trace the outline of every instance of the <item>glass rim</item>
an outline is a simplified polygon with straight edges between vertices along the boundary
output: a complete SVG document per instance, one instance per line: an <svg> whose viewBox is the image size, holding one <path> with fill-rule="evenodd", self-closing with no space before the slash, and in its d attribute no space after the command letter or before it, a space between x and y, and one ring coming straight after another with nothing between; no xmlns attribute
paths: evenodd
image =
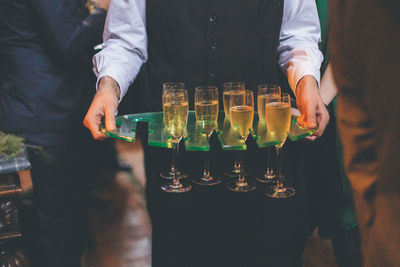
<svg viewBox="0 0 400 267"><path fill-rule="evenodd" d="M254 108L254 92L250 90L245 90L244 97L244 103L243 105L239 105L235 104L236 105L232 105L229 107L240 106L250 106ZM229 101L234 101L232 97Z"/></svg>
<svg viewBox="0 0 400 267"><path fill-rule="evenodd" d="M271 94L267 94L267 95L266 103L290 103L291 105L291 98L289 93L281 93L281 94L278 99L276 97L272 97L271 95L271 99L274 101L268 101L270 100L268 96L269 95Z"/></svg>
<svg viewBox="0 0 400 267"><path fill-rule="evenodd" d="M232 82L227 82L223 83L223 86L224 92L227 87L230 87L230 90L233 90L232 86L239 86L237 87L242 86L244 91L245 89L245 82L231 81ZM237 90L241 90L238 88L234 89Z"/></svg>
<svg viewBox="0 0 400 267"><path fill-rule="evenodd" d="M164 94L168 92L180 92L187 93L188 91L187 89L179 88L169 88L171 89L166 89L163 91L163 95Z"/></svg>
<svg viewBox="0 0 400 267"><path fill-rule="evenodd" d="M281 94L281 86L276 84L262 84L257 87L258 89L258 95L263 95L272 94L276 92L267 92L270 91L275 90L279 91L279 94Z"/></svg>
<svg viewBox="0 0 400 267"><path fill-rule="evenodd" d="M163 91L171 89L185 89L185 84L182 82L164 82L166 83L162 83L162 87ZM169 88L170 87L172 88Z"/></svg>
<svg viewBox="0 0 400 267"><path fill-rule="evenodd" d="M278 84L260 84L259 86L258 84L258 89L263 88L275 88L280 87L278 88L282 87Z"/></svg>
<svg viewBox="0 0 400 267"><path fill-rule="evenodd" d="M165 85L180 85L184 86L186 85L182 82L166 82L162 83L163 87Z"/></svg>
<svg viewBox="0 0 400 267"><path fill-rule="evenodd" d="M218 87L214 86L197 86L196 88L195 86L195 91L218 91Z"/></svg>

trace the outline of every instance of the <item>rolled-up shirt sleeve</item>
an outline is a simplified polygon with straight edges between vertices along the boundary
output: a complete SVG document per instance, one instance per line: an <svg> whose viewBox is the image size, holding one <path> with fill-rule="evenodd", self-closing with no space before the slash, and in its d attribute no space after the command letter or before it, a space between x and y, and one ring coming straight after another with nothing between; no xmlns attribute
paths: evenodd
<svg viewBox="0 0 400 267"><path fill-rule="evenodd" d="M145 0L127 0L123 1L117 0L111 0L104 28L102 50L93 57L93 70L97 77L97 84L102 77L109 76L116 80L120 88L121 92L120 101L126 93L129 87L133 82L139 72L142 65L146 62L148 57L147 50L146 20L145 13Z"/></svg>
<svg viewBox="0 0 400 267"><path fill-rule="evenodd" d="M287 76L290 87L291 87L294 93L297 85L301 78L307 75L314 75L319 87L320 81L320 68L323 57L318 47L318 43L321 37L321 32L317 8L314 0L292 0L290 1L284 1L284 10L281 30L280 35L280 43L278 47L279 61L280 68Z"/></svg>

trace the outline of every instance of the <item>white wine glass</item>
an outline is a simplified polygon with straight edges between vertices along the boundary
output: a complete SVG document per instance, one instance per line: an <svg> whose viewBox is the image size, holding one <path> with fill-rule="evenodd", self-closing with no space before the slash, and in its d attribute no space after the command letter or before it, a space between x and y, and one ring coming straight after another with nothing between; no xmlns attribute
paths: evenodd
<svg viewBox="0 0 400 267"><path fill-rule="evenodd" d="M231 99L235 99L238 104L240 100L242 102L244 101L245 87L245 83L243 82L228 82L223 84L223 102L225 117L225 121L229 120L229 109L231 101ZM232 177L230 178L235 178L241 173L245 175L248 175L249 173L245 171L242 167L241 163L239 160L235 160L234 163L233 169L224 171L225 176ZM226 124L224 121L224 125Z"/></svg>
<svg viewBox="0 0 400 267"><path fill-rule="evenodd" d="M210 143L210 137L217 125L218 113L219 107L218 88L211 86L201 86L195 88L195 106L196 126L203 131L207 138L208 143ZM210 160L208 156L204 161L204 166L203 173L202 177L192 179L192 183L193 182L200 185L206 185L210 186L215 185L221 183L221 178L210 174Z"/></svg>
<svg viewBox="0 0 400 267"><path fill-rule="evenodd" d="M166 179L173 180L175 176L179 176L180 179L188 178L186 177L189 175L181 173L179 169L175 166L174 161L173 159L167 172L161 172L160 175L161 177ZM176 82L166 82L168 83L163 83L163 95L162 100L164 105L164 92L167 90L172 90L177 89L175 90L185 89L185 85L184 83ZM165 122L164 125L166 125Z"/></svg>
<svg viewBox="0 0 400 267"><path fill-rule="evenodd" d="M252 91L246 90L244 96L244 102L240 99L230 98L229 116L231 121L231 124L234 129L239 135L242 140L246 141L252 127L254 115L254 97ZM256 187L254 183L245 179L243 172L241 171L238 176L238 181L233 181L227 184L227 188L232 191L239 192L248 192L256 189ZM241 166L241 161L239 161Z"/></svg>
<svg viewBox="0 0 400 267"><path fill-rule="evenodd" d="M281 156L282 148L287 138L288 133L290 128L291 118L291 113L290 94L282 93L280 99L272 98L267 98L266 101L265 117L268 130L274 133L278 137L280 141L280 145L275 145L276 151L276 159L277 164L276 181L277 182L276 186L272 186L267 188L265 194L270 197L275 198L289 198L295 194L295 189L288 187L284 187L283 182L284 176L282 172L282 158Z"/></svg>
<svg viewBox="0 0 400 267"><path fill-rule="evenodd" d="M163 116L165 127L167 131L171 137L171 141L173 146L174 155L173 160L174 160L173 164L178 168L178 161L179 143L183 136L184 130L187 126L188 112L188 92L184 89L166 89L163 93ZM179 180L180 178L175 171L173 182L169 184L161 186L161 189L166 192L173 193L182 193L191 190L192 186L190 185L183 185Z"/></svg>
<svg viewBox="0 0 400 267"><path fill-rule="evenodd" d="M272 85L264 84L258 86L257 105L258 114L259 118L259 124L266 124L265 117L265 108L266 98L281 98L281 87L278 85ZM266 170L264 174L256 177L256 180L260 182L267 183L275 182L275 175L273 165L273 161L272 159L273 155L271 147L267 147L267 161Z"/></svg>

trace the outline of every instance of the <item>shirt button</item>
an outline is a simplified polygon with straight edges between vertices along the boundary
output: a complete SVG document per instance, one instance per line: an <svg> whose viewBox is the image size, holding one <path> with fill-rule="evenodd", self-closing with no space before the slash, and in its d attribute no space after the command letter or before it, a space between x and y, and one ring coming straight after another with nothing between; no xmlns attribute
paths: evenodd
<svg viewBox="0 0 400 267"><path fill-rule="evenodd" d="M215 22L217 18L216 15L212 15L209 17L209 21L211 22Z"/></svg>
<svg viewBox="0 0 400 267"><path fill-rule="evenodd" d="M217 46L216 42L212 42L210 46L210 47L212 50L216 50Z"/></svg>
<svg viewBox="0 0 400 267"><path fill-rule="evenodd" d="M215 77L215 68L214 70L213 68L209 74L210 77L213 78Z"/></svg>

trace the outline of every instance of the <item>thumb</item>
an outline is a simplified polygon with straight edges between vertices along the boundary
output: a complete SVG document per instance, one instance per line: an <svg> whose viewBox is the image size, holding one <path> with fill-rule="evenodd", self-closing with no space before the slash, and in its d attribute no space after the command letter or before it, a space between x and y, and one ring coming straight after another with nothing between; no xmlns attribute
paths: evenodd
<svg viewBox="0 0 400 267"><path fill-rule="evenodd" d="M107 131L113 131L116 129L115 114L116 110L116 106L110 103L106 103L105 106L105 123Z"/></svg>
<svg viewBox="0 0 400 267"><path fill-rule="evenodd" d="M304 126L312 128L316 128L317 127L316 116L316 109L315 105L311 104L310 104L308 105L307 105L305 110L305 114L302 114L302 121L305 125Z"/></svg>

